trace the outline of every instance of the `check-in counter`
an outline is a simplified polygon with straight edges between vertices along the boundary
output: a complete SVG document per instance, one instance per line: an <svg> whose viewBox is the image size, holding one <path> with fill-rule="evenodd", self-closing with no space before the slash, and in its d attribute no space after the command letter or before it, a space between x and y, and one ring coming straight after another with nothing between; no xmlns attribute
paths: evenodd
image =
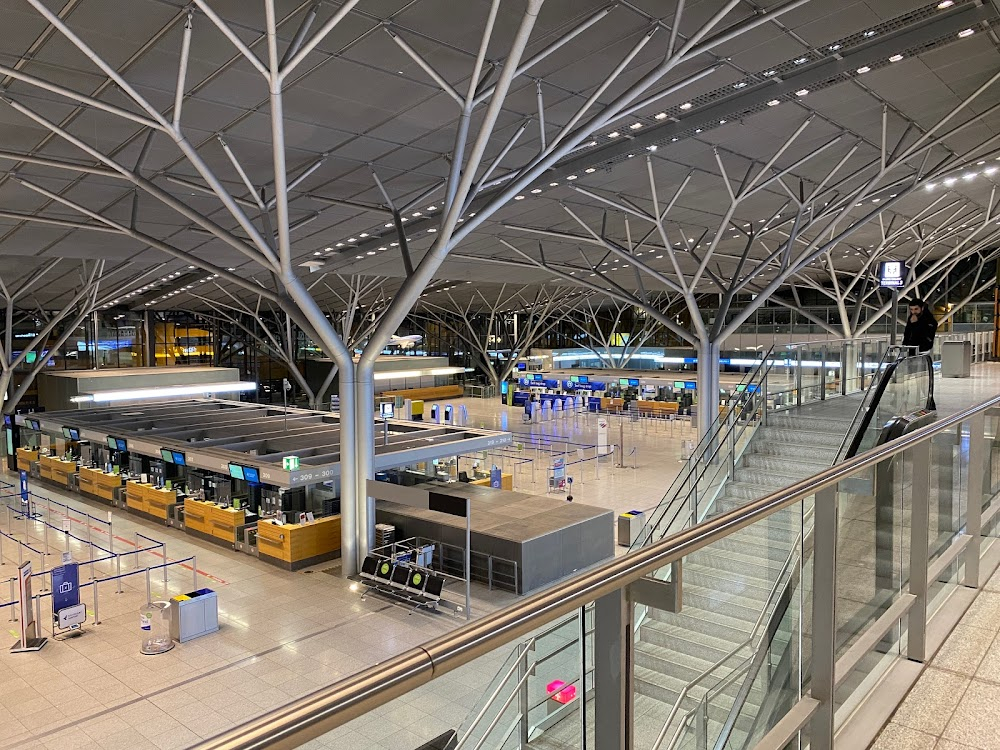
<svg viewBox="0 0 1000 750"><path fill-rule="evenodd" d="M509 473L501 473L501 485L500 489L511 491L513 490L513 475ZM468 482L472 485L490 487L490 479L488 476L484 478L475 480Z"/></svg>
<svg viewBox="0 0 1000 750"><path fill-rule="evenodd" d="M39 461L39 451L19 447L16 449L17 465L18 469L28 472L31 468L32 463Z"/></svg>
<svg viewBox="0 0 1000 750"><path fill-rule="evenodd" d="M215 503L189 498L184 501L184 520L185 530L206 537L212 537L214 527L212 521Z"/></svg>
<svg viewBox="0 0 1000 750"><path fill-rule="evenodd" d="M339 557L340 553L340 515L323 517L300 524L277 525L270 520L260 521L257 526L257 541L259 558L289 570L295 570Z"/></svg>
<svg viewBox="0 0 1000 750"><path fill-rule="evenodd" d="M169 506L177 503L177 493L174 489L157 488L151 485L145 485L143 488L145 503L145 511L149 516L166 521L169 514Z"/></svg>
<svg viewBox="0 0 1000 750"><path fill-rule="evenodd" d="M176 490L157 488L153 484L136 481L127 481L126 486L126 504L129 510L145 515L153 519L166 521L168 517L168 507L177 502Z"/></svg>
<svg viewBox="0 0 1000 750"><path fill-rule="evenodd" d="M237 527L242 526L245 521L245 512L242 508L238 510L231 507L215 506L211 512L212 535L217 539L229 544L235 544Z"/></svg>
<svg viewBox="0 0 1000 750"><path fill-rule="evenodd" d="M44 455L39 458L40 466L40 477L47 480L58 484L62 487L67 487L69 483L69 476L76 473L78 469L77 465L75 461L67 461L55 456L48 456Z"/></svg>
<svg viewBox="0 0 1000 750"><path fill-rule="evenodd" d="M113 504L115 491L122 487L123 478L120 474L108 473L100 470L82 466L79 471L79 488L81 493Z"/></svg>

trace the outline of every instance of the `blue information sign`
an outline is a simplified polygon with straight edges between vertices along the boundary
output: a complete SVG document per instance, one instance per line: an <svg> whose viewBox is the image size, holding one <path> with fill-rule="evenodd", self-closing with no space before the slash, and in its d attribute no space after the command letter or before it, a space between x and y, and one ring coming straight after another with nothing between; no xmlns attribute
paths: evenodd
<svg viewBox="0 0 1000 750"><path fill-rule="evenodd" d="M499 490L502 486L502 478L501 469L494 465L490 471L490 486Z"/></svg>
<svg viewBox="0 0 1000 750"><path fill-rule="evenodd" d="M68 563L55 568L51 572L52 600L53 611L57 613L61 610L80 605L79 578L79 567L77 563Z"/></svg>
<svg viewBox="0 0 1000 750"><path fill-rule="evenodd" d="M28 505L29 501L28 478L28 472L24 470L19 470L20 487L21 503L24 505Z"/></svg>

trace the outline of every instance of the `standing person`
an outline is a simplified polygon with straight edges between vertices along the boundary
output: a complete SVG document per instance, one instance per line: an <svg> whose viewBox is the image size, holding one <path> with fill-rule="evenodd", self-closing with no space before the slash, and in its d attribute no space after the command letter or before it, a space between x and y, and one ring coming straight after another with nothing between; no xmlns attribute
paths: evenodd
<svg viewBox="0 0 1000 750"><path fill-rule="evenodd" d="M909 303L907 319L903 339L903 346L914 349L921 354L931 352L938 324L925 301L918 299L914 299Z"/></svg>

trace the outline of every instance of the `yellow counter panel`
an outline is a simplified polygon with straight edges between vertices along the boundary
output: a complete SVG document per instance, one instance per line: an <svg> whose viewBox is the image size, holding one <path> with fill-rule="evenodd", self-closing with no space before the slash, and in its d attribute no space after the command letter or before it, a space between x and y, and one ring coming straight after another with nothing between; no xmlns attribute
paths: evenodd
<svg viewBox="0 0 1000 750"><path fill-rule="evenodd" d="M39 451L35 450L28 450L27 448L16 448L17 466L19 470L30 471L31 463L35 462L39 460Z"/></svg>
<svg viewBox="0 0 1000 750"><path fill-rule="evenodd" d="M65 487L68 483L68 476L75 473L79 470L75 461L66 461L54 456L42 456L39 458L40 468L40 477L47 480L57 483Z"/></svg>
<svg viewBox="0 0 1000 750"><path fill-rule="evenodd" d="M504 490L513 491L513 475L509 473L501 473L501 485L500 489ZM490 487L490 480L488 476L484 478L475 480L468 482L472 485Z"/></svg>
<svg viewBox="0 0 1000 750"><path fill-rule="evenodd" d="M319 518L314 521L301 524L276 525L268 519L257 524L257 541L259 554L293 570L337 557L340 551L340 515Z"/></svg>
<svg viewBox="0 0 1000 750"><path fill-rule="evenodd" d="M185 529L193 531L209 536L213 536L213 527L212 520L215 504L210 502L197 500L198 499L189 498L184 501L184 521Z"/></svg>
<svg viewBox="0 0 1000 750"><path fill-rule="evenodd" d="M123 478L117 474L110 474L100 470L82 466L79 471L79 488L82 493L110 502L114 500L113 491L121 487Z"/></svg>

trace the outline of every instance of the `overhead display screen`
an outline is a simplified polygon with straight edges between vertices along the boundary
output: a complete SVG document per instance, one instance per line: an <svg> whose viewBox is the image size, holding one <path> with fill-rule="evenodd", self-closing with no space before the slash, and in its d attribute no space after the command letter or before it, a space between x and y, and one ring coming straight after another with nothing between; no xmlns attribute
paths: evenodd
<svg viewBox="0 0 1000 750"><path fill-rule="evenodd" d="M259 473L257 468L251 467L243 467L244 475L245 480L249 483L254 484L259 484Z"/></svg>
<svg viewBox="0 0 1000 750"><path fill-rule="evenodd" d="M229 472L231 477L233 478L242 480L245 479L244 470L242 466L235 464L229 463Z"/></svg>

